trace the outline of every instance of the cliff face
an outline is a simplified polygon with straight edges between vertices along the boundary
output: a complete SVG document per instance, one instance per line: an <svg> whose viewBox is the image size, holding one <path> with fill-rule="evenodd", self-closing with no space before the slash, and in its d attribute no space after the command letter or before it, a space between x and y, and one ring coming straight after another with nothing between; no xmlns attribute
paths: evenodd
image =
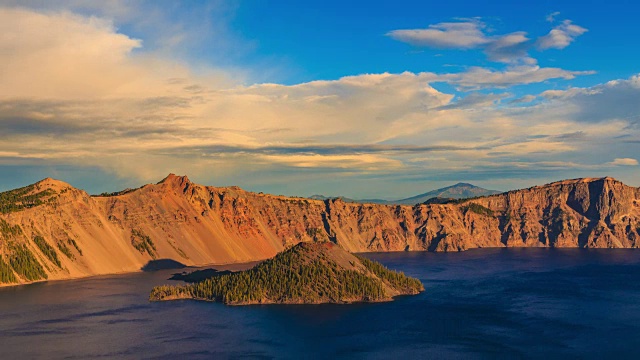
<svg viewBox="0 0 640 360"><path fill-rule="evenodd" d="M640 189L627 186L611 177L601 179L583 179L562 181L543 186L510 192L496 196L480 199L477 202L502 214L500 227L502 235L501 242L508 246L528 246L634 248L639 247L640 221Z"/></svg>
<svg viewBox="0 0 640 360"><path fill-rule="evenodd" d="M19 191L20 196L5 196L4 213L0 213L0 237L1 271L12 272L17 282L28 281L18 260L19 246L25 245L50 280L139 270L152 260L171 259L187 265L254 261L269 258L286 248L299 242L329 240L352 252L421 250L438 251L456 251L479 247L640 247L640 189L627 186L611 178L569 180L452 204L401 206L347 203L340 200L316 200L251 193L236 187L221 188L196 185L184 177L172 175L160 182L113 196L93 197L62 182L47 179Z"/></svg>

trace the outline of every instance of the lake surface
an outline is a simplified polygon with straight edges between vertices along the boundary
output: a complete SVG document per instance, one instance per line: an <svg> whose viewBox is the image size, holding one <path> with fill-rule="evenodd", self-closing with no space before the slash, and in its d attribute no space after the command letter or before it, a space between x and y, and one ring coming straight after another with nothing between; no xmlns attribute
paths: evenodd
<svg viewBox="0 0 640 360"><path fill-rule="evenodd" d="M459 253L401 253L371 254L367 256L422 280L427 291L417 296L400 297L389 303L339 305L275 305L231 307L220 304L190 301L149 303L148 294L154 285L172 282L166 280L175 270L170 270L49 283L0 289L0 359L50 358L217 358L405 358L555 358L638 358L640 354L640 250L619 250L482 249Z"/></svg>

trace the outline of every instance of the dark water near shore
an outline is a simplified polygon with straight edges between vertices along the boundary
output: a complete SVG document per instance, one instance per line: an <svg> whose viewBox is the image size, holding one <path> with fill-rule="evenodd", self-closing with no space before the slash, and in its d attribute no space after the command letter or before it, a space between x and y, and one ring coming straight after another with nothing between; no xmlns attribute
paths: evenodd
<svg viewBox="0 0 640 360"><path fill-rule="evenodd" d="M640 250L616 250L488 249L449 254L417 253L371 254L367 256L422 280L427 291L417 296L401 297L390 303L343 305L281 305L230 307L219 304L188 301L149 303L146 298L153 285L162 284L176 270L38 284L21 287L0 289L0 359L51 358L312 358L525 358L638 358L640 354Z"/></svg>

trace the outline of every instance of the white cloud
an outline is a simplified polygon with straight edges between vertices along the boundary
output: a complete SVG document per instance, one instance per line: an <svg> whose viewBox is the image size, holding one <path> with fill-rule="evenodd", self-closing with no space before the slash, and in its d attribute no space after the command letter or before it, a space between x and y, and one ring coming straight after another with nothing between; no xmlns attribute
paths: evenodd
<svg viewBox="0 0 640 360"><path fill-rule="evenodd" d="M628 79L611 81L588 88L570 88L566 90L549 90L542 93L541 96L560 104L571 106L578 109L571 114L572 118L578 121L585 122L597 122L619 120L626 121L636 125L640 119L640 83L638 75L634 75Z"/></svg>
<svg viewBox="0 0 640 360"><path fill-rule="evenodd" d="M591 71L571 71L558 68L542 68L538 66L523 65L521 66L512 66L503 71L499 71L478 67L473 67L464 72L451 74L442 74L437 77L437 81L444 81L469 89L475 89L492 87L499 88L504 88L516 85L536 83L545 81L551 79L572 79L580 75L589 75L595 73Z"/></svg>
<svg viewBox="0 0 640 360"><path fill-rule="evenodd" d="M83 17L69 13L43 14L27 10L2 8L0 12L0 32L4 35L0 44L0 97L49 97L53 98L115 95L115 89L122 92L140 78L139 73L144 71L143 67L129 61L131 52L142 45L141 41L116 32L112 23L106 20L92 17Z"/></svg>
<svg viewBox="0 0 640 360"><path fill-rule="evenodd" d="M615 166L638 166L639 164L638 160L631 158L617 158L608 164Z"/></svg>
<svg viewBox="0 0 640 360"><path fill-rule="evenodd" d="M570 20L566 20L551 30L549 34L541 37L535 42L528 38L526 32L519 31L503 35L489 35L484 31L487 27L485 23L476 19L457 22L448 22L431 25L425 29L406 29L389 31L386 35L396 40L418 47L426 47L442 49L482 49L491 61L517 65L535 65L538 61L527 54L535 45L540 51L552 48L561 49L565 48L579 36L588 30L574 24ZM559 13L554 13L547 16L547 20L552 22Z"/></svg>
<svg viewBox="0 0 640 360"><path fill-rule="evenodd" d="M404 167L401 161L392 159L382 156L366 154L346 155L298 154L291 155L259 155L258 158L270 164L280 164L300 168L316 168L339 169L346 169L352 171L385 171L398 170Z"/></svg>
<svg viewBox="0 0 640 360"><path fill-rule="evenodd" d="M501 100L511 96L511 95L507 93L499 94L485 94L474 92L466 95L461 99L453 103L440 107L440 109L469 109L480 110L486 108L490 108L495 106L501 102Z"/></svg>
<svg viewBox="0 0 640 360"><path fill-rule="evenodd" d="M168 78L192 78L189 68L174 61L155 57L152 53L134 51L142 48L143 42L118 32L111 21L94 17L86 17L66 12L43 13L19 8L0 8L0 31L3 35L0 42L0 98L23 98L78 99L164 96L174 94L176 86L166 82ZM231 79L232 75L215 69L210 69L198 75L211 86L228 86L234 83Z"/></svg>
<svg viewBox="0 0 640 360"><path fill-rule="evenodd" d="M538 98L534 95L526 95L512 100L508 103L512 104L523 104L530 103L537 99Z"/></svg>
<svg viewBox="0 0 640 360"><path fill-rule="evenodd" d="M530 47L530 39L526 37L526 32L515 32L517 33L508 34L503 36L497 37L485 47L485 52L490 60L498 62L509 63L517 63L534 64L538 61L530 57L529 57L527 53Z"/></svg>
<svg viewBox="0 0 640 360"><path fill-rule="evenodd" d="M580 26L574 24L569 20L564 20L561 24L557 26L549 32L549 34L539 38L536 43L538 49L543 50L554 48L555 49L563 49L573 42L579 36L588 31L588 30Z"/></svg>
<svg viewBox="0 0 640 360"><path fill-rule="evenodd" d="M440 48L461 48L466 49L475 48L490 42L483 32L484 24L479 21L472 20L463 22L448 22L431 25L425 29L417 29L395 30L388 32L387 35L399 41L408 43L412 45L417 46Z"/></svg>
<svg viewBox="0 0 640 360"><path fill-rule="evenodd" d="M561 13L556 11L551 13L546 16L546 21L550 22L554 22L557 16Z"/></svg>

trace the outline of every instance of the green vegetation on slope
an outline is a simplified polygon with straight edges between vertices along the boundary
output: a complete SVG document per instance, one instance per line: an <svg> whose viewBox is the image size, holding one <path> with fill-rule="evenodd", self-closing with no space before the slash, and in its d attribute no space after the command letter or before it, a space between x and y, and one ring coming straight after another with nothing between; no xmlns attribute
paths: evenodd
<svg viewBox="0 0 640 360"><path fill-rule="evenodd" d="M385 281L395 288L405 290L403 291L418 292L423 290L423 285L418 279L409 277L402 272L391 270L387 268L378 262L371 260L359 255L355 255L369 271L373 272L376 276Z"/></svg>
<svg viewBox="0 0 640 360"><path fill-rule="evenodd" d="M160 286L153 289L150 296L151 300L190 298L223 302L227 304L260 303L309 303L363 301L376 301L388 299L383 282L379 279L354 270L347 270L341 267L324 253L320 253L316 258L310 257L304 248L296 246L246 271L218 276L193 284L182 286ZM418 292L423 289L421 284L399 279L404 276L394 272L386 273L384 269L379 272L399 283L407 284ZM371 266L376 267L381 265L371 261Z"/></svg>
<svg viewBox="0 0 640 360"><path fill-rule="evenodd" d="M141 253L148 253L154 260L156 257L156 249L155 245L149 237L140 230L134 229L132 231L131 242L134 247Z"/></svg>
<svg viewBox="0 0 640 360"><path fill-rule="evenodd" d="M12 243L10 246L9 262L17 274L29 281L44 279L47 279L48 277L42 266L25 244L18 244Z"/></svg>
<svg viewBox="0 0 640 360"><path fill-rule="evenodd" d="M45 239L42 236L38 235L34 237L34 242L38 247L43 254L53 263L60 268L62 267L61 263L54 248L47 243Z"/></svg>
<svg viewBox="0 0 640 360"><path fill-rule="evenodd" d="M72 250L69 246L73 246L81 257L83 255L81 250L74 239L70 238L67 233L67 239L65 244L65 241L58 241L57 244L58 249L70 259L75 261L75 255Z"/></svg>
<svg viewBox="0 0 640 360"><path fill-rule="evenodd" d="M170 241L172 240L167 239L167 242L183 259L187 259L188 260L189 258L183 250L175 245L175 244Z"/></svg>
<svg viewBox="0 0 640 360"><path fill-rule="evenodd" d="M57 245L58 249L68 258L72 260L76 259L74 255L64 242L58 242Z"/></svg>
<svg viewBox="0 0 640 360"><path fill-rule="evenodd" d="M308 228L307 227L306 232L308 236L315 240L327 239L327 235L324 229L322 228Z"/></svg>
<svg viewBox="0 0 640 360"><path fill-rule="evenodd" d="M11 239L15 238L15 237L23 234L21 227L18 225L12 225L8 224L5 220L0 218L0 235L5 239Z"/></svg>
<svg viewBox="0 0 640 360"><path fill-rule="evenodd" d="M111 197L123 195L133 192L140 189L141 187L133 189L132 188L128 188L124 190L112 192L104 192L98 195L90 195L93 197Z"/></svg>
<svg viewBox="0 0 640 360"><path fill-rule="evenodd" d="M56 193L49 189L36 193L31 194L36 186L34 185L29 185L29 186L0 193L0 213L8 213L22 210L26 208L30 208L44 204L48 201L44 199Z"/></svg>
<svg viewBox="0 0 640 360"><path fill-rule="evenodd" d="M68 244L73 246L76 249L80 256L83 256L83 253L74 239L69 238L67 241Z"/></svg>
<svg viewBox="0 0 640 360"><path fill-rule="evenodd" d="M490 209L479 204L475 203L468 203L470 204L464 206L463 209L466 211L470 211L478 214L492 217L494 216L494 212Z"/></svg>
<svg viewBox="0 0 640 360"><path fill-rule="evenodd" d="M0 283L18 283L17 279L14 274L11 267L0 257Z"/></svg>

